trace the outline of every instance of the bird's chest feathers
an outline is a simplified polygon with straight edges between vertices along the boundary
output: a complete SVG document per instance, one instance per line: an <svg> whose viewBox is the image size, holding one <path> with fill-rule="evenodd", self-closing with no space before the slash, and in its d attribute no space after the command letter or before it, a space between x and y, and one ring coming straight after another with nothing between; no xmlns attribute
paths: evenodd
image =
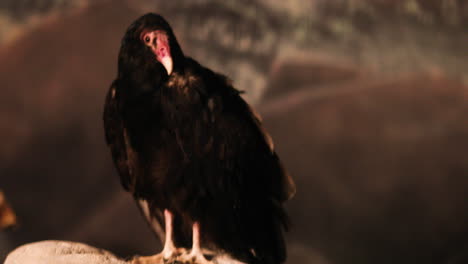
<svg viewBox="0 0 468 264"><path fill-rule="evenodd" d="M173 150L180 150L178 153L183 157L183 161L187 162L191 160L195 157L202 157L207 151L212 143L212 130L213 124L212 111L214 108L214 99L208 98L203 85L202 79L192 75L186 75L182 76L178 75L172 76L171 74L171 78L163 91L161 100L163 120L165 130L164 137L165 144Z"/></svg>
<svg viewBox="0 0 468 264"><path fill-rule="evenodd" d="M202 79L190 73L181 74L177 73L173 73L170 77L167 83L167 87L169 91L181 99L197 99L192 97L196 96L199 92L199 89L202 84Z"/></svg>
<svg viewBox="0 0 468 264"><path fill-rule="evenodd" d="M173 73L167 83L167 85L162 92L162 102L164 114L172 119L174 118L179 120L185 118L190 118L197 114L202 106L203 96L200 92L202 85L201 79L193 75L187 73L183 75L177 73Z"/></svg>

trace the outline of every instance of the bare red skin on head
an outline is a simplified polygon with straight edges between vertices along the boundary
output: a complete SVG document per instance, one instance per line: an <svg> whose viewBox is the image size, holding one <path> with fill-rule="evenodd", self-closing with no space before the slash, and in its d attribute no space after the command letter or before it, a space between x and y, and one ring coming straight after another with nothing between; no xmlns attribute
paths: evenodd
<svg viewBox="0 0 468 264"><path fill-rule="evenodd" d="M140 34L140 38L143 43L151 48L153 52L156 56L156 59L160 62L162 62L162 59L169 55L170 58L170 48L167 35L164 31L160 30L151 31L149 30L145 30Z"/></svg>

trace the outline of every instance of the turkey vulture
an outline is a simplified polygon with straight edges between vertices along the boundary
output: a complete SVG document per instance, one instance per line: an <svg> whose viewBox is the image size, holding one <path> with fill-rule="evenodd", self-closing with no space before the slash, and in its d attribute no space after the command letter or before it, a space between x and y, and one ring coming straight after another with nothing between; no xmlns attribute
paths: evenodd
<svg viewBox="0 0 468 264"><path fill-rule="evenodd" d="M159 15L150 13L143 16L130 25L122 40L118 60L118 73L107 94L103 116L106 138L123 187L133 195L153 230L164 242L163 252L155 256L135 258L134 263L156 263L162 259L177 259L194 260L198 263L210 263L203 254L207 252L224 253L242 262L269 264L283 263L287 257L283 233L288 227L287 216L282 204L294 195L295 189L294 183L283 167L273 148L271 139L262 128L259 117L252 110L225 76L214 72L184 55L169 24ZM182 250L191 246L191 252Z"/></svg>

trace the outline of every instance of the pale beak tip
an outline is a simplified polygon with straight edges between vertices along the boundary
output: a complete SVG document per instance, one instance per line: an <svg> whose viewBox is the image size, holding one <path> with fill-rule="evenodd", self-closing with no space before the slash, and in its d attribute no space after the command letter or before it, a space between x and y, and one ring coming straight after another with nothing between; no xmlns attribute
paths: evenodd
<svg viewBox="0 0 468 264"><path fill-rule="evenodd" d="M169 76L170 75L171 75L173 69L173 65L172 58L169 56L165 56L165 57L161 59L161 62L165 68Z"/></svg>

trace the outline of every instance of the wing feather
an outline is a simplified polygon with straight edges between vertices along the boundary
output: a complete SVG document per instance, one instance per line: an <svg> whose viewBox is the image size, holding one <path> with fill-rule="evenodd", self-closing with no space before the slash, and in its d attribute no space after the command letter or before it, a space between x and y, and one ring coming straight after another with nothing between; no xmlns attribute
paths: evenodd
<svg viewBox="0 0 468 264"><path fill-rule="evenodd" d="M150 208L148 201L147 201L143 199L137 199L135 200L137 204L137 205L145 219L150 228L153 232L159 239L161 243L164 243L165 239L165 232L163 228L163 220L162 213L159 209L157 213L154 208Z"/></svg>
<svg viewBox="0 0 468 264"><path fill-rule="evenodd" d="M270 194L279 202L283 202L292 198L296 192L296 188L293 180L282 164L275 151L272 138L263 127L260 115L240 96L240 92L231 86L224 76L217 75L217 82L208 84L218 86L216 90L221 92L221 96L217 96L216 91L208 101L211 105L208 108L216 121L214 134L223 137L224 146L223 157L227 153L234 163L238 166L240 170L250 170L254 168L258 169L256 173L270 175L264 176L272 178L263 178L259 175L254 178L258 178L257 184L261 184L266 183L271 184ZM240 176L249 178L246 182L253 181L251 173L245 173ZM252 160L261 164L252 165ZM222 106L213 106L213 104L219 104ZM246 158L246 154L252 156Z"/></svg>
<svg viewBox="0 0 468 264"><path fill-rule="evenodd" d="M106 141L111 150L112 156L123 186L127 191L131 191L135 195L135 184L138 171L137 166L137 158L138 156L135 150L131 147L128 133L123 121L119 101L120 97L119 90L115 82L114 82L108 92L105 103L104 114L104 122ZM163 243L165 234L163 227L162 213L154 208L150 208L148 201L140 198L135 198L136 203L147 223L152 231Z"/></svg>
<svg viewBox="0 0 468 264"><path fill-rule="evenodd" d="M296 191L296 187L294 182L291 176L288 172L284 167L282 163L279 159L274 149L274 143L271 135L267 132L262 124L262 118L260 114L256 111L249 105L247 103L248 110L246 111L250 111L250 118L254 119L254 122L257 128L263 136L264 140L268 145L273 155L277 161L282 174L281 181L282 181L281 186L282 186L281 191L279 195L279 201L286 201L290 199L295 195Z"/></svg>
<svg viewBox="0 0 468 264"><path fill-rule="evenodd" d="M133 162L136 157L135 153L129 148L128 139L126 131L119 106L119 91L115 82L111 86L107 95L106 98L103 117L106 141L111 151L112 157L119 174L123 187L128 191L133 190L135 180L132 174Z"/></svg>

